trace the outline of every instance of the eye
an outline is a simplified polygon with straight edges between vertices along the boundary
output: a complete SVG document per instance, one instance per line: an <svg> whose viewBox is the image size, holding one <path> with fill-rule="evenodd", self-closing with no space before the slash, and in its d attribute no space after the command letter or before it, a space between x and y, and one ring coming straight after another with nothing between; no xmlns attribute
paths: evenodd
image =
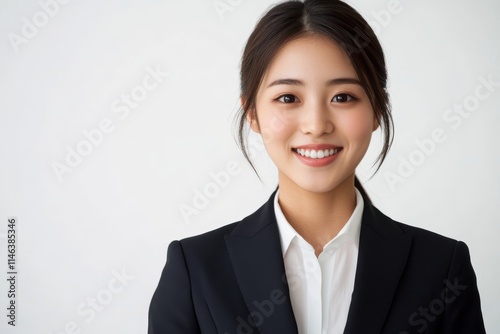
<svg viewBox="0 0 500 334"><path fill-rule="evenodd" d="M298 98L294 95L290 94L284 94L277 98L277 100L283 103L287 103L287 104L291 103L298 102Z"/></svg>
<svg viewBox="0 0 500 334"><path fill-rule="evenodd" d="M335 95L332 100L332 102L336 102L343 103L349 102L355 99L352 95L344 93L336 95Z"/></svg>

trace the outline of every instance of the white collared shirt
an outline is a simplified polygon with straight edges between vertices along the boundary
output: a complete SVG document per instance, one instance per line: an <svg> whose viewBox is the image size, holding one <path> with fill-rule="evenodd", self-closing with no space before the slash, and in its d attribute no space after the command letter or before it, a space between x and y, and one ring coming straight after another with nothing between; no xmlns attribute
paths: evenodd
<svg viewBox="0 0 500 334"><path fill-rule="evenodd" d="M346 323L353 290L358 256L360 231L364 202L360 192L356 188L356 206L350 218L338 234L324 246L322 253L317 258L313 247L303 239L287 221L279 205L277 192L274 199L274 208L279 230L286 274L289 286L291 302L298 328L299 334L339 334L343 333Z"/></svg>

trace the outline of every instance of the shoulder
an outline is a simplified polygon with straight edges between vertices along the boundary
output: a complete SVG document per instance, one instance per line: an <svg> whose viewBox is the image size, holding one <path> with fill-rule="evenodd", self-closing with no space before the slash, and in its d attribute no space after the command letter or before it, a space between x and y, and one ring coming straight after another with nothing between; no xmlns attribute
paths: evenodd
<svg viewBox="0 0 500 334"><path fill-rule="evenodd" d="M182 247L195 251L200 251L204 253L212 253L215 251L224 251L226 247L226 239L228 236L245 238L252 238L263 231L267 231L274 228L273 234L278 232L274 210L273 200L275 192L273 192L267 201L254 212L245 217L239 221L233 222L210 231L190 237L179 240Z"/></svg>
<svg viewBox="0 0 500 334"><path fill-rule="evenodd" d="M364 219L370 221L371 221L370 227L374 229L379 233L389 236L394 236L404 234L412 235L415 240L419 242L425 242L431 245L446 245L451 246L457 243L459 241L432 231L414 226L392 219L383 213L374 206L369 206L367 211L371 212L367 215L365 211Z"/></svg>
<svg viewBox="0 0 500 334"><path fill-rule="evenodd" d="M449 237L432 231L414 226L409 225L404 223L394 221L397 225L402 231L403 233L412 235L415 243L422 243L426 245L426 247L431 248L435 247L440 248L445 248L454 247L459 241L455 239Z"/></svg>
<svg viewBox="0 0 500 334"><path fill-rule="evenodd" d="M428 230L405 224L391 219L373 207L372 211L376 221L373 225L378 230L391 231L390 236L384 238L384 242L391 243L391 240L404 239L409 242L408 252L396 247L393 251L405 253L405 265L400 277L398 290L401 297L400 309L410 311L410 326L422 325L427 327L440 326L440 333L485 333L481 312L480 298L477 286L477 279L471 262L469 250L465 243ZM423 320L422 313L418 314L414 311L422 309L425 305L429 305L433 319L442 314L440 322L429 319ZM383 228L376 224L386 226ZM373 251L372 247L369 251Z"/></svg>
<svg viewBox="0 0 500 334"><path fill-rule="evenodd" d="M434 265L442 268L447 266L450 270L453 262L464 263L470 263L470 259L469 250L466 244L462 241L457 240L432 231L403 223L392 219L381 212L377 208L372 207L373 216L375 217L375 222L369 226L379 231L390 231L390 237L405 236L412 238L411 245L410 258L411 262L416 262L431 269Z"/></svg>
<svg viewBox="0 0 500 334"><path fill-rule="evenodd" d="M204 251L206 252L215 247L219 244L223 245L225 242L225 236L231 234L241 221L237 221L220 227L210 231L197 235L184 238L179 241L183 248L186 248Z"/></svg>

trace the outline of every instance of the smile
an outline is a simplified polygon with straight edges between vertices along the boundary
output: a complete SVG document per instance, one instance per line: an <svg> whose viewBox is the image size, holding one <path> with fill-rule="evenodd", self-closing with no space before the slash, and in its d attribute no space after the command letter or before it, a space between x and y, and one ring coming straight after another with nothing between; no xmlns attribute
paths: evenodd
<svg viewBox="0 0 500 334"><path fill-rule="evenodd" d="M304 157L315 159L322 159L336 154L342 150L342 148L333 148L331 149L318 150L300 149L293 149L293 151Z"/></svg>

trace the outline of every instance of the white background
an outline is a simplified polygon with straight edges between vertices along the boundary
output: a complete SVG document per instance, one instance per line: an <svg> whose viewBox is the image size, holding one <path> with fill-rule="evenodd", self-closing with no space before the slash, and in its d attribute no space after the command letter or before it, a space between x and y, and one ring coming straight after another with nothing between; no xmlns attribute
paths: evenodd
<svg viewBox="0 0 500 334"><path fill-rule="evenodd" d="M216 228L246 216L265 202L276 183L275 171L259 145L253 147L262 183L244 161L236 145L233 118L238 108L239 62L244 43L261 14L273 2L266 0L221 0L232 9L217 13L212 0L70 1L45 22L38 1L0 1L0 7L0 266L6 277L6 233L8 216L18 217L18 271L17 328L6 325L7 281L0 279L1 333L146 333L148 304L159 280L169 242ZM478 89L490 96L481 100L473 98L482 78L500 82L500 46L498 41L500 2L492 0L465 1L401 0L395 8L387 0L357 0L351 2L374 26L386 52L396 132L395 143L383 167L365 186L377 206L394 219L465 241L469 247L479 286L488 333L500 333L499 246L500 158L498 154L500 87ZM128 115L112 110L123 94L138 92L150 69L169 73ZM179 210L193 205L197 191L214 191L211 174L222 172L231 161L238 166L236 173L197 211L187 218ZM89 153L59 180L53 168L54 163L64 164L69 151L79 147ZM108 118L113 130L94 141L98 144L86 147L84 132L90 132ZM447 139L424 155L416 142L427 140L438 127ZM380 147L377 137L359 171L360 178L367 181L371 173L370 166ZM40 27L16 47L10 40L14 35L23 38L23 27L35 17ZM398 174L403 160L418 164L393 186L387 180L389 173ZM466 103L474 110L464 118L450 120L449 108ZM116 281L117 272L126 277Z"/></svg>

